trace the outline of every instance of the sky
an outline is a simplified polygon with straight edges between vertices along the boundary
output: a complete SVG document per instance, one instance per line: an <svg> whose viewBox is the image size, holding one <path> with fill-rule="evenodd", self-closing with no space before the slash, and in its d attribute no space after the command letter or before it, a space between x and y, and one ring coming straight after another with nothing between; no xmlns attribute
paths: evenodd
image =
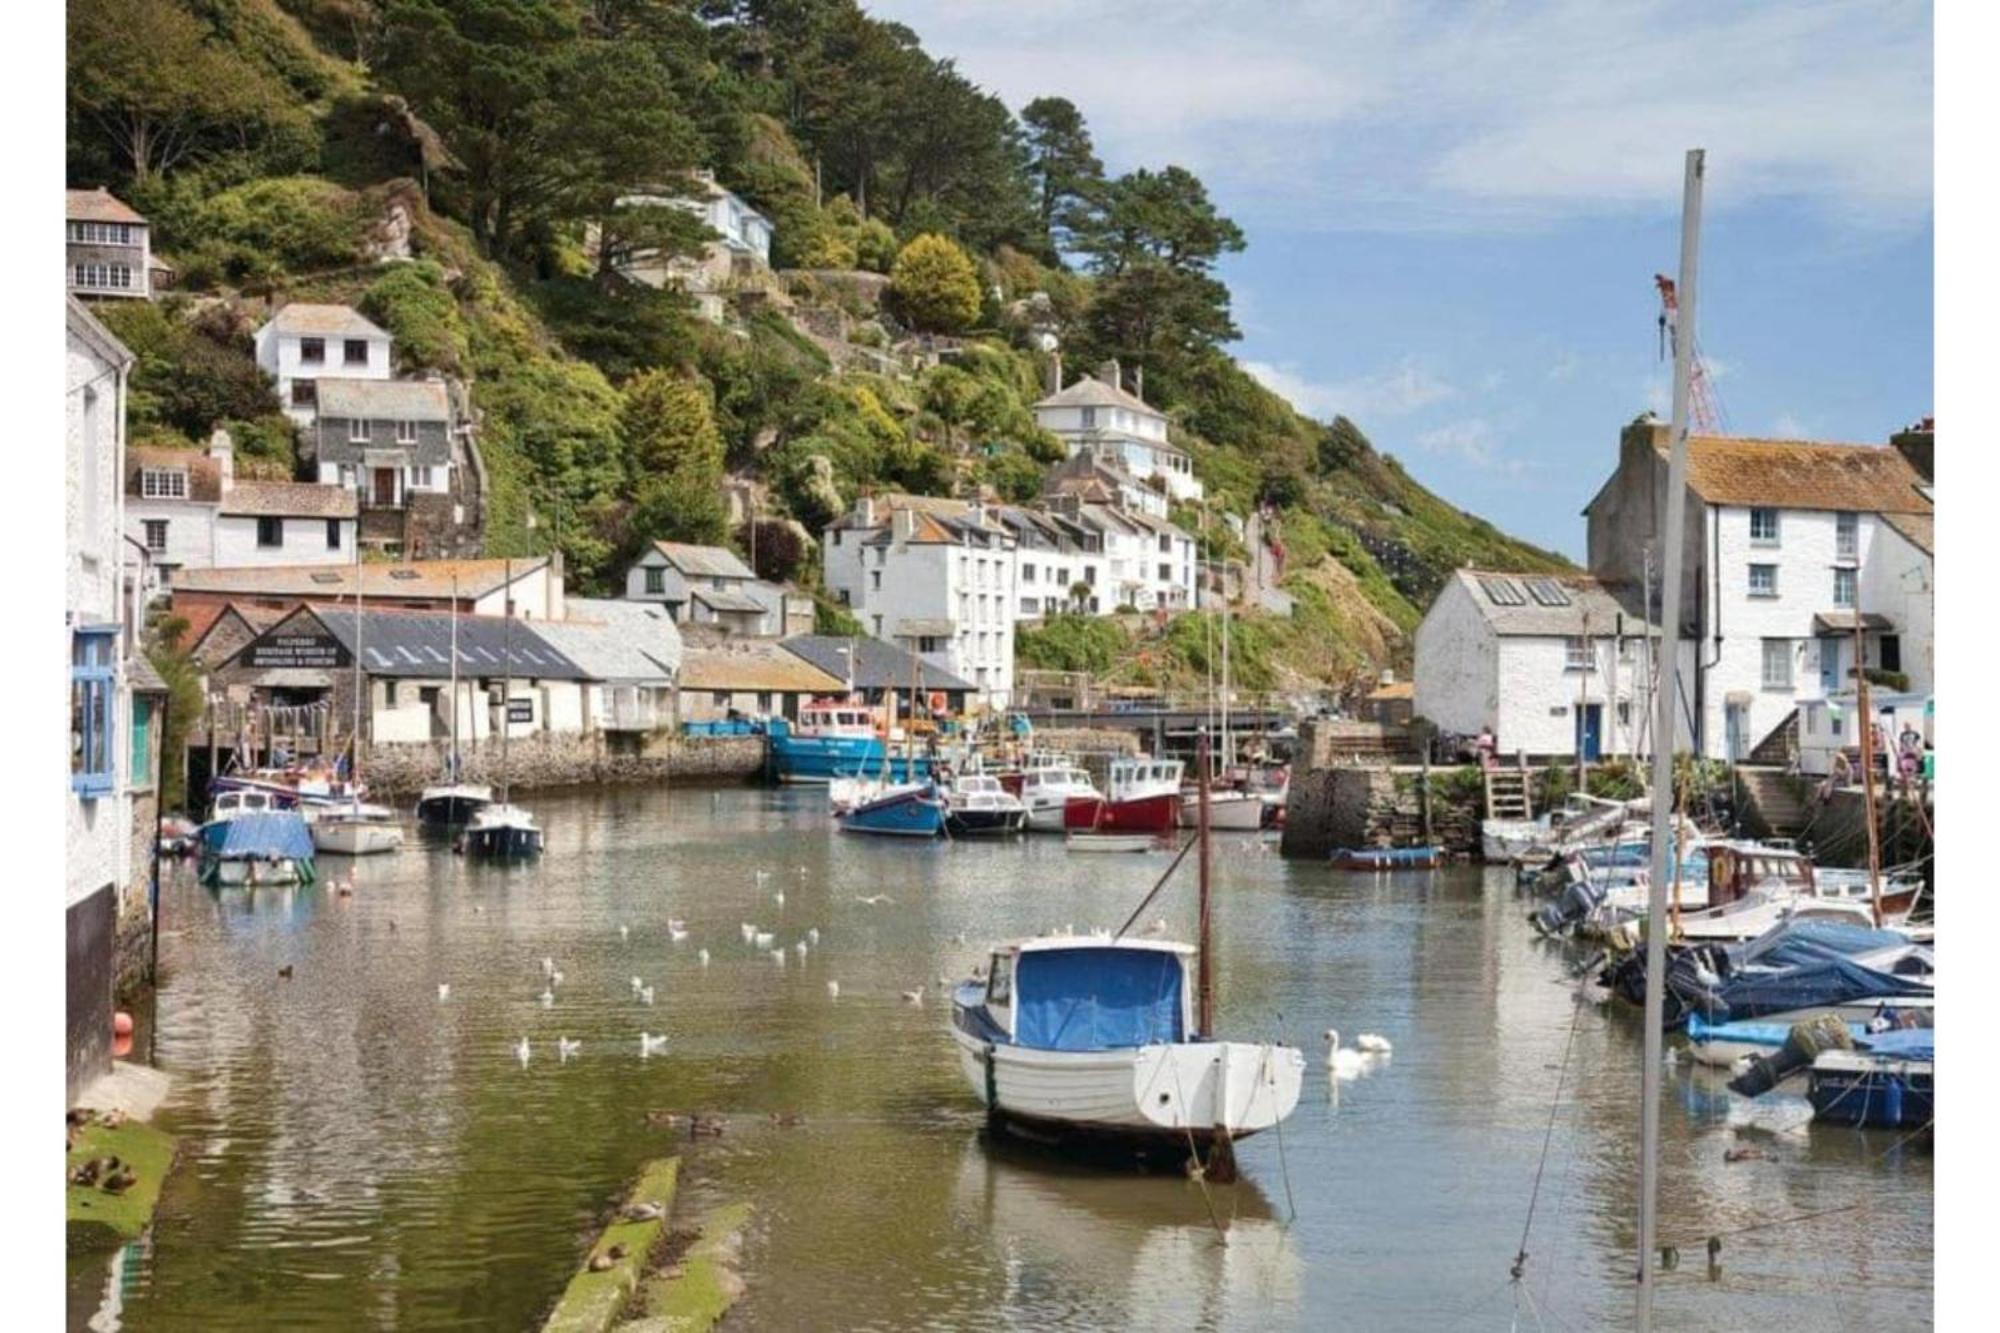
<svg viewBox="0 0 2000 1333"><path fill-rule="evenodd" d="M1646 409L1667 416L1671 366L1660 359L1654 274L1677 272L1684 151L1708 152L1696 336L1728 433L1877 443L1933 409L1932 7L1882 0L1712 6L1654 3L1158 0L863 0L870 13L909 24L927 47L1016 109L1040 94L1068 97L1084 113L1109 172L1177 164L1196 172L1250 243L1220 266L1243 337L1228 349L1258 378L1316 419L1344 413L1429 488L1514 535L1582 559L1582 509L1614 464L1619 428Z"/></svg>

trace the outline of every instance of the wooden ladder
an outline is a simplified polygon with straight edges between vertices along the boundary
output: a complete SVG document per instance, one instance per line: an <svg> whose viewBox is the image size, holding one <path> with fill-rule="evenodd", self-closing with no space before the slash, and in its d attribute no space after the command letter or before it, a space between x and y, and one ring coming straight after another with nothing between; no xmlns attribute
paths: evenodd
<svg viewBox="0 0 2000 1333"><path fill-rule="evenodd" d="M1486 817L1493 819L1511 819L1528 820L1533 818L1527 771L1521 768L1507 768L1496 766L1485 771Z"/></svg>

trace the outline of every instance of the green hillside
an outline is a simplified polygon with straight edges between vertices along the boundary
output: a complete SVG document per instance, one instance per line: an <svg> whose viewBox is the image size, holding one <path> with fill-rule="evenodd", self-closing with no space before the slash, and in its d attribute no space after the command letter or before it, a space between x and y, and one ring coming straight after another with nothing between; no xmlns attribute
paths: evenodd
<svg viewBox="0 0 2000 1333"><path fill-rule="evenodd" d="M249 335L276 301L350 301L394 334L404 369L440 368L469 382L490 482L486 550L513 555L560 546L579 585L597 591L649 539L733 540L724 483L755 489L762 514L816 531L865 487L1031 498L1061 447L1031 419L1057 341L1070 375L1115 356L1169 415L1209 491L1208 512L1176 512L1214 555L1238 554L1219 516L1271 505L1280 516L1294 617L1242 616L1238 659L1260 685L1350 679L1407 655L1407 634L1448 571L1465 563L1549 569L1564 564L1429 494L1349 421L1311 422L1248 377L1224 351L1236 335L1215 261L1249 243L1191 173L1170 165L1107 177L1076 105L1052 95L1012 113L903 27L870 19L850 0L74 0L69 7L68 174L72 187L105 186L147 215L177 283L164 301L103 312L140 358L131 399L134 441L189 444L228 424L252 469L283 475L294 463L290 431L249 357ZM636 249L693 255L707 237L684 211L630 199L688 192L701 167L773 219L775 277L742 284L723 328L699 318L688 298L623 280L615 264ZM1169 628L1126 654L1162 680L1195 671L1203 637ZM759 539L764 572L814 582L816 555L808 542ZM1023 664L1061 665L1069 651L1058 626L1022 639Z"/></svg>

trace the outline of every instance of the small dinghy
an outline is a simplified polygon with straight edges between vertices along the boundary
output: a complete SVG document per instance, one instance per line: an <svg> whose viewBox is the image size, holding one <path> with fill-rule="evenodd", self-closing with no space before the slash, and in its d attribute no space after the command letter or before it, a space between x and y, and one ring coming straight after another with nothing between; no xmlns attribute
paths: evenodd
<svg viewBox="0 0 2000 1333"><path fill-rule="evenodd" d="M1160 839L1150 834L1128 834L1072 832L1067 835L1066 842L1067 850L1073 852L1096 853L1124 853L1148 851L1160 845Z"/></svg>
<svg viewBox="0 0 2000 1333"><path fill-rule="evenodd" d="M1340 869L1370 871L1419 870L1435 869L1445 864L1446 854L1443 848L1434 846L1400 848L1339 848L1330 855L1333 865Z"/></svg>

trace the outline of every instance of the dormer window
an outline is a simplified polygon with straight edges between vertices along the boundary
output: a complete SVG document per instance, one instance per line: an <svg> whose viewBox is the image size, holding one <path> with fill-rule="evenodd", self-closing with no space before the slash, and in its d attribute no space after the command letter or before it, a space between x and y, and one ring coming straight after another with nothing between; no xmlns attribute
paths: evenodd
<svg viewBox="0 0 2000 1333"><path fill-rule="evenodd" d="M141 493L144 498L175 499L186 499L188 476L186 469L145 468L141 474Z"/></svg>

